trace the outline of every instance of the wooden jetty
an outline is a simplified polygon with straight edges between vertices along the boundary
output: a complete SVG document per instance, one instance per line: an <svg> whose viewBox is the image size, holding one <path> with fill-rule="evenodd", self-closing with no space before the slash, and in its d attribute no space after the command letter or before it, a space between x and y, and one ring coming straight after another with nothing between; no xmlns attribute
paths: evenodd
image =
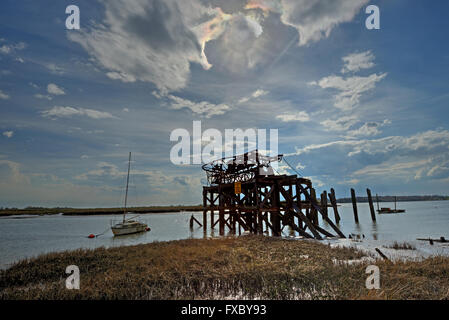
<svg viewBox="0 0 449 320"><path fill-rule="evenodd" d="M289 227L305 238L322 239L326 237L338 237L345 238L345 236L328 216L327 194L323 193L321 197L321 204L318 204L311 180L293 175L275 175L271 163L275 161L281 161L283 156L267 157L255 150L238 156L220 159L204 165L202 169L206 172L209 185L203 187L203 220L202 225L205 233L208 227L213 229L218 223L219 235L225 235L225 229L234 234L242 229L251 233L258 234L269 232L275 236L280 236L285 227ZM331 192L330 197L336 220L340 219L338 214L334 192ZM331 227L335 234L331 233L319 226L318 215Z"/></svg>

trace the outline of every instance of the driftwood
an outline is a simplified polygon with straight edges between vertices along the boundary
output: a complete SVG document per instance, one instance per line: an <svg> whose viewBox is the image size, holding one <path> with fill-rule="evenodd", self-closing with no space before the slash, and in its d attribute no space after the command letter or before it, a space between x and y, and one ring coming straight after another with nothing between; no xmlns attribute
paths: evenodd
<svg viewBox="0 0 449 320"><path fill-rule="evenodd" d="M379 254L382 258L388 261L390 261L386 255L385 257L385 253L384 255L380 250L381 249L376 248L375 249Z"/></svg>
<svg viewBox="0 0 449 320"><path fill-rule="evenodd" d="M432 243L434 242L445 243L449 242L449 240L445 239L445 236L444 238L443 236L438 239L426 238L417 238L417 240L424 241L428 241Z"/></svg>

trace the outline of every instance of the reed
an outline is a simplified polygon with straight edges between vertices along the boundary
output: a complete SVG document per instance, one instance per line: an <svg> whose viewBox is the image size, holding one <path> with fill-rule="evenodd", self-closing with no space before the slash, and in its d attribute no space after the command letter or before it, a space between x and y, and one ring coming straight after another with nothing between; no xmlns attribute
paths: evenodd
<svg viewBox="0 0 449 320"><path fill-rule="evenodd" d="M416 247L413 245L406 242L400 243L396 241L392 244L394 245L386 246L386 248L389 248L399 250L416 250Z"/></svg>
<svg viewBox="0 0 449 320"><path fill-rule="evenodd" d="M266 299L437 299L449 297L449 258L436 257L419 262L403 262L392 264L376 261L381 271L381 290L369 290L365 289L365 264L349 265L332 263L334 259L341 260L359 259L364 254L351 248L332 248L316 241L296 241L260 236L244 236L213 239L192 239L106 249L82 250L48 254L32 259L22 261L0 272L0 299L228 299L232 298L245 299L261 298ZM81 290L69 290L65 288L65 267L73 264L79 266L81 277Z"/></svg>

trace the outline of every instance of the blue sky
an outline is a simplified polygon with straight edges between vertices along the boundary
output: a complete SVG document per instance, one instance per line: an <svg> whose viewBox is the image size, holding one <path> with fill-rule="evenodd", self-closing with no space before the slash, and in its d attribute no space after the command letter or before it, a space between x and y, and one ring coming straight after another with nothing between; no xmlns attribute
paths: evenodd
<svg viewBox="0 0 449 320"><path fill-rule="evenodd" d="M134 205L191 204L201 203L201 189L205 176L199 165L179 166L170 163L170 133L178 127L192 131L192 121L201 120L203 129L279 129L279 150L305 176L311 178L318 191L334 187L339 197L348 196L351 186L361 193L368 187L378 194L447 194L449 183L449 97L448 2L438 1L294 0L231 0L27 1L2 0L0 9L0 206L54 206L101 207L122 205L128 151L133 152L130 202ZM81 30L67 30L65 8L71 4L78 5L81 16ZM380 30L367 30L365 9L370 3L380 7ZM281 166L281 173L294 173Z"/></svg>

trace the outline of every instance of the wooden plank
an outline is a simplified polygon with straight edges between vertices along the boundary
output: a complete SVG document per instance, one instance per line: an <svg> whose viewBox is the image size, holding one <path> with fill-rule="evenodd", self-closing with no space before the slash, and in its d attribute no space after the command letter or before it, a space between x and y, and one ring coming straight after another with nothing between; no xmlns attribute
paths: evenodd
<svg viewBox="0 0 449 320"><path fill-rule="evenodd" d="M316 197L315 199L311 197L306 189L300 185L299 186L301 191L305 196L308 201L310 201L311 205L322 215L322 217L332 228L341 238L346 238L346 237L336 225L328 218L322 213L320 208L317 204L316 201Z"/></svg>
<svg viewBox="0 0 449 320"><path fill-rule="evenodd" d="M289 202L292 208L301 219L309 228L310 231L312 232L316 239L321 240L323 240L322 239L321 235L317 232L313 224L302 212L296 204L291 198L289 194L285 191L283 187L281 187L280 190L285 199Z"/></svg>
<svg viewBox="0 0 449 320"><path fill-rule="evenodd" d="M323 234L328 237L336 237L336 236L324 229L320 227L315 225L316 230L322 233Z"/></svg>

